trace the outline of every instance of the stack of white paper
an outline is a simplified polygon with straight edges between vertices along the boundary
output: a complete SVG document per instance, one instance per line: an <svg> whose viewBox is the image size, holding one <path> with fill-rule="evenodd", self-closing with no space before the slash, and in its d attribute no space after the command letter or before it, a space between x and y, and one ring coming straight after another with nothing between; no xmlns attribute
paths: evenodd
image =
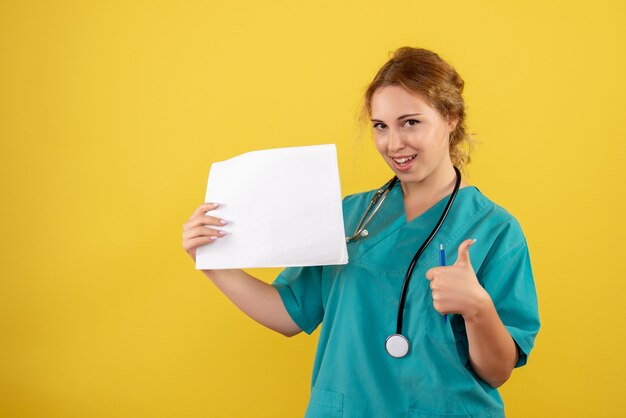
<svg viewBox="0 0 626 418"><path fill-rule="evenodd" d="M229 234L210 244L198 248L196 254L196 269L215 269L346 264L348 260L341 204L341 194L336 149L334 145L320 145L249 152L225 161L211 165L205 201L220 203L219 207L207 214L228 220L230 224L215 228L225 230Z"/></svg>

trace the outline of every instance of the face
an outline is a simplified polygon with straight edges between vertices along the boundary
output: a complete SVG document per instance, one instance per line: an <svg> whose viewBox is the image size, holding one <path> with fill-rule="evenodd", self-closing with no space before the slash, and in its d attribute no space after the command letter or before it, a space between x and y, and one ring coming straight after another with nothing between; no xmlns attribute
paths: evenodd
<svg viewBox="0 0 626 418"><path fill-rule="evenodd" d="M376 147L385 161L403 183L423 182L429 179L440 177L453 169L449 154L449 136L456 124L456 120L447 120L441 114L419 95L408 91L402 87L390 85L380 88L373 95L371 101L371 119Z"/></svg>

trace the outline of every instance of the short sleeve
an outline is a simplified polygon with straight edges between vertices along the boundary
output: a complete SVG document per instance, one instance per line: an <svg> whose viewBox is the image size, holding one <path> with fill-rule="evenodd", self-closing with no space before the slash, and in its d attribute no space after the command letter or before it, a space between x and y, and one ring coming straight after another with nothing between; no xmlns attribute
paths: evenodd
<svg viewBox="0 0 626 418"><path fill-rule="evenodd" d="M323 318L324 311L322 299L321 284L323 266L311 266L307 267L290 267L283 270L272 284L277 289L286 309L296 324L304 331L308 334L312 333L321 322Z"/></svg>
<svg viewBox="0 0 626 418"><path fill-rule="evenodd" d="M528 356L534 345L535 338L540 328L537 297L531 265L529 252L525 238L521 236L514 244L488 262L478 274L479 279L491 297L502 321L517 345L519 353L519 359L515 367L523 366L527 361Z"/></svg>

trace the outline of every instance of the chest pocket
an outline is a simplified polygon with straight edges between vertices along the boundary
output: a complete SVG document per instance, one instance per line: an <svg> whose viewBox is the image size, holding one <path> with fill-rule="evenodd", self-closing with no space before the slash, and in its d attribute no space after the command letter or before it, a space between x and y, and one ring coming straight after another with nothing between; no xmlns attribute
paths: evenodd
<svg viewBox="0 0 626 418"><path fill-rule="evenodd" d="M468 344L464 321L461 315L449 314L446 322L443 316L434 309L431 302L430 309L426 316L425 327L425 335L437 345L453 353L456 352L456 356L461 365L467 368L469 367L469 357Z"/></svg>

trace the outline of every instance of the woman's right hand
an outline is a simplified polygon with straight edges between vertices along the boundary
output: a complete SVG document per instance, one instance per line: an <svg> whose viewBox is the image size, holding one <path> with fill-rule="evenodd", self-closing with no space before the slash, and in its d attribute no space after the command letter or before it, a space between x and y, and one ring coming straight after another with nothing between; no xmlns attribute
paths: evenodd
<svg viewBox="0 0 626 418"><path fill-rule="evenodd" d="M215 217L206 215L207 212L215 209L220 205L212 203L205 203L198 207L189 219L183 226L182 242L183 248L195 262L196 248L203 245L212 243L217 239L226 235L225 231L211 228L208 226L222 226L227 225L228 221Z"/></svg>
<svg viewBox="0 0 626 418"><path fill-rule="evenodd" d="M292 336L302 331L288 313L276 288L270 284L256 278L240 269L219 269L217 270L201 270L236 306L253 319L267 327L287 336ZM220 218L207 215L207 213L217 208L217 204L206 203L198 207L190 218L183 226L183 247L195 262L196 248L205 244L209 244L226 235L226 232L213 228L225 226L228 222Z"/></svg>

